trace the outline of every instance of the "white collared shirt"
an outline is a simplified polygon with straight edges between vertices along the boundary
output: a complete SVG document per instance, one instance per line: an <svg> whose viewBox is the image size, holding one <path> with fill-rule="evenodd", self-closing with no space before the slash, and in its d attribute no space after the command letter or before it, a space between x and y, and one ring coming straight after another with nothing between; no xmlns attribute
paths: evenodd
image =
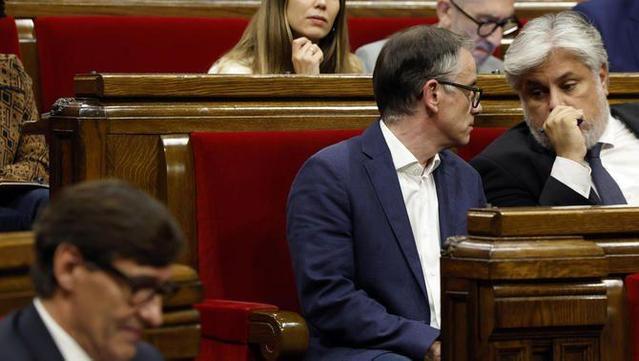
<svg viewBox="0 0 639 361"><path fill-rule="evenodd" d="M48 312L39 299L35 298L33 302L36 309L41 319L43 320L44 324L61 354L66 361L91 361L90 357L78 343L56 322Z"/></svg>
<svg viewBox="0 0 639 361"><path fill-rule="evenodd" d="M431 316L430 323L431 327L439 329L441 324L440 263L440 236L437 192L433 172L439 165L441 161L437 153L426 167L422 166L416 158L380 119L380 125L382 133L390 151L399 181L405 205L410 222L418 253L426 287Z"/></svg>
<svg viewBox="0 0 639 361"><path fill-rule="evenodd" d="M639 153L639 140L626 125L614 117L610 116L607 126L599 140L603 144L600 156L602 164L618 185L629 205L635 206L639 205L639 167L637 160ZM551 173L552 177L563 183L584 197L588 199L591 188L596 190L591 177L591 169L587 164L583 164L561 157L556 157Z"/></svg>

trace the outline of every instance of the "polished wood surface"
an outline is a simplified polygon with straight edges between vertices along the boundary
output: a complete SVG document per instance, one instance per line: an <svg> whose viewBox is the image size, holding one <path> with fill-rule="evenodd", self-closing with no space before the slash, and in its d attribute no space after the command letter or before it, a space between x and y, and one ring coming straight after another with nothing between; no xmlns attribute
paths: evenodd
<svg viewBox="0 0 639 361"><path fill-rule="evenodd" d="M459 237L451 243L442 259L443 291L443 324L445 360L580 360L631 361L628 311L623 281L625 274L639 272L639 209L626 207L571 207L529 208L495 208L471 210L468 219L469 237Z"/></svg>
<svg viewBox="0 0 639 361"><path fill-rule="evenodd" d="M19 18L32 18L38 16L97 15L173 16L178 17L251 17L260 5L260 0L112 0L108 1L96 0L6 0L6 11L9 15ZM375 1L357 0L347 0L348 14L355 17L435 17L436 0L379 0ZM523 19L528 19L536 17L548 12L556 12L572 8L578 2L572 1L528 1L515 3L515 11L517 16Z"/></svg>

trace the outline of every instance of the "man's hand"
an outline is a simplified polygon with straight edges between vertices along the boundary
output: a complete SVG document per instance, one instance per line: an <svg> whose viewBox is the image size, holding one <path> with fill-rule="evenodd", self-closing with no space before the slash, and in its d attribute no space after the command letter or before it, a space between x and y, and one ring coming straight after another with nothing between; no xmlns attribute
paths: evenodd
<svg viewBox="0 0 639 361"><path fill-rule="evenodd" d="M557 155L577 162L583 162L586 151L585 139L580 129L577 125L577 119L583 119L584 114L582 110L574 108L570 106L565 106L561 105L554 108L543 125L543 129L554 149Z"/></svg>
<svg viewBox="0 0 639 361"><path fill-rule="evenodd" d="M292 43L292 61L295 73L299 74L316 75L320 73L320 65L323 59L323 53L321 49L318 45L314 44L308 39L304 37L296 38Z"/></svg>
<svg viewBox="0 0 639 361"><path fill-rule="evenodd" d="M441 342L439 341L435 341L431 346L425 356L424 361L441 361Z"/></svg>

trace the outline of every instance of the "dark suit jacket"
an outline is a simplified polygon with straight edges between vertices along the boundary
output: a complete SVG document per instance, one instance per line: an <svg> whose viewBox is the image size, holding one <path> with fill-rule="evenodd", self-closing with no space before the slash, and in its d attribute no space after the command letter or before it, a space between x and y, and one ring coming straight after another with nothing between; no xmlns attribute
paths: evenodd
<svg viewBox="0 0 639 361"><path fill-rule="evenodd" d="M312 333L306 360L371 360L376 356L390 351L421 360L440 331L430 327L429 307L422 269L392 158L377 121L361 135L326 148L310 158L298 173L289 196L287 232L301 304ZM466 211L472 207L484 207L485 201L479 176L471 167L449 150L439 153L442 161L434 173L438 197L441 241L452 235L466 234Z"/></svg>
<svg viewBox="0 0 639 361"><path fill-rule="evenodd" d="M5 361L64 361L64 360L54 341L36 310L34 304L28 306L8 315L0 321L0 360ZM163 359L159 352L153 347L146 343L142 342L138 344L136 355L132 361L159 361Z"/></svg>
<svg viewBox="0 0 639 361"><path fill-rule="evenodd" d="M509 130L484 149L480 154L470 161L471 165L476 168L482 177L486 196L490 205L503 207L514 206L537 206L590 205L594 204L588 199L583 197L550 175L556 155L553 151L544 148L535 141L526 124L522 122ZM639 102L611 106L611 111L614 116L628 126L635 135L639 137Z"/></svg>
<svg viewBox="0 0 639 361"><path fill-rule="evenodd" d="M616 72L635 72L639 71L639 39L636 37L639 32L639 1L635 0L592 0L578 4L574 9L582 14L591 21L601 34L608 53L610 65L610 70Z"/></svg>

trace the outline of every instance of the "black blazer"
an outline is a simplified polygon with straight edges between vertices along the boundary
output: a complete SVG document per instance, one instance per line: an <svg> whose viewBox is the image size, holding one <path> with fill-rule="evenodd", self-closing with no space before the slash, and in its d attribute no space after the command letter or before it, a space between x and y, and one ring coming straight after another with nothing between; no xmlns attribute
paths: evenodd
<svg viewBox="0 0 639 361"><path fill-rule="evenodd" d="M554 152L539 145L533 137L527 125L523 122L510 129L487 147L478 155L469 162L481 175L487 199L491 205L500 207L517 206L550 206L573 205L592 205L593 203L554 178L549 176L556 156ZM632 132L639 138L639 103L630 103L611 106L612 115L627 125Z"/></svg>
<svg viewBox="0 0 639 361"><path fill-rule="evenodd" d="M0 320L0 360L5 361L64 361L62 355L55 344L45 325L37 312L32 302L30 305L20 310L13 312ZM141 342L138 345L136 355L132 361L160 361L164 359L159 352L152 346L147 343Z"/></svg>

